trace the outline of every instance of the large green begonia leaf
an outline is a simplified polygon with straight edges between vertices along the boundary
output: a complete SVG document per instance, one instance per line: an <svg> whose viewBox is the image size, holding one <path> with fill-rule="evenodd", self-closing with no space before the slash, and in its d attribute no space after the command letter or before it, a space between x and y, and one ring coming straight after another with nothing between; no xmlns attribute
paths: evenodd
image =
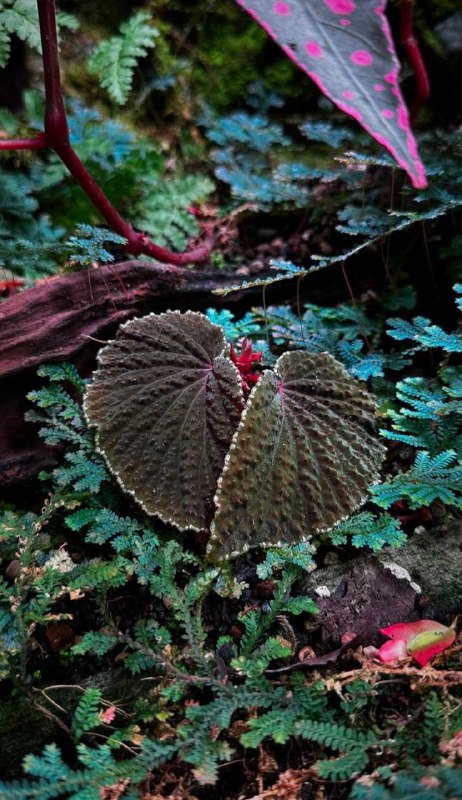
<svg viewBox="0 0 462 800"><path fill-rule="evenodd" d="M237 556L251 547L287 544L309 538L316 532L330 528L347 516L365 500L368 486L376 480L384 451L375 434L375 402L360 383L351 378L342 365L327 353L313 354L300 351L287 353L278 359L274 372L266 371L253 391L227 456L215 499L217 507L208 553L213 561Z"/></svg>
<svg viewBox="0 0 462 800"><path fill-rule="evenodd" d="M244 403L239 372L225 355L226 343L222 330L199 313L166 312L132 320L121 327L116 339L99 352L99 367L86 393L84 408L89 423L97 429L97 446L124 489L131 493L147 512L174 524L180 529L209 527L213 511L213 497L226 454L242 413Z"/></svg>

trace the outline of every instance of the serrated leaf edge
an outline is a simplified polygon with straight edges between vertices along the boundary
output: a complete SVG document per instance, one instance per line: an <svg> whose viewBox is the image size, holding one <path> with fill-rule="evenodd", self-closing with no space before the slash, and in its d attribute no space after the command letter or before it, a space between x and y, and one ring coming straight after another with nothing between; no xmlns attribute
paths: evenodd
<svg viewBox="0 0 462 800"><path fill-rule="evenodd" d="M217 490L213 499L216 509L210 528L210 537L206 551L206 557L212 561L225 562L243 555L251 549L251 545L246 544L240 549L218 558L214 552L214 543L220 541L215 531L215 518L220 509L220 502L221 488L224 477L229 468L231 454L236 449L239 433L243 426L259 383L253 387L248 398L239 424L233 436L230 447L226 456L222 471L217 483ZM366 502L368 495L368 490L351 509L349 513L338 519L334 525L317 527L308 535L300 538L299 542L309 542L313 535L334 530L341 523L348 519ZM286 352L278 358L273 370L264 370L261 376L261 380L267 372L273 372L279 375L278 366L282 360L292 352L304 352L303 350ZM341 366L350 380L360 383L346 371L342 364L326 351L322 351L318 355L325 356ZM276 542L259 542L258 546L262 548L277 548L284 545L283 539ZM377 468L377 474L367 488L380 483L380 468ZM384 456L386 452L386 447L377 442L381 447Z"/></svg>
<svg viewBox="0 0 462 800"><path fill-rule="evenodd" d="M194 525L182 525L165 515L148 511L145 504L137 497L135 491L130 489L126 486L117 470L112 466L103 447L99 444L99 433L97 425L90 420L87 409L86 400L87 395L85 391L83 406L83 410L86 422L90 428L95 428L95 449L103 458L110 472L115 478L124 492L132 496L137 503L149 517L156 517L164 523L172 525L181 532L189 530L199 532L208 530L207 528ZM184 312L174 309L158 314L154 312L140 317L134 317L119 326L118 333L127 329L136 321L141 319L145 320L151 317L159 318L174 314L179 317L192 316L202 319L206 318L210 325L220 332L223 343L222 351L215 358L226 358L232 366L236 374L240 394L244 405L244 397L241 382L241 378L238 370L226 353L228 345L222 328L199 312L188 311ZM101 355L104 349L116 341L117 337L108 341L104 347L100 349L97 355L97 365L102 363ZM96 368L92 374L92 380L97 370ZM228 456L227 452L225 463Z"/></svg>

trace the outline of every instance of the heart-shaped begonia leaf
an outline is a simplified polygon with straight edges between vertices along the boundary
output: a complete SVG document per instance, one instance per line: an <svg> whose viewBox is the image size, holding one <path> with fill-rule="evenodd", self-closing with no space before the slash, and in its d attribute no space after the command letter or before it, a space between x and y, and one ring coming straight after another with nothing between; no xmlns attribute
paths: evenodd
<svg viewBox="0 0 462 800"><path fill-rule="evenodd" d="M340 109L358 121L368 133L389 150L397 162L409 175L415 188L426 187L425 170L419 158L415 141L410 127L409 116L398 83L399 65L385 12L385 0L287 0L283 2L271 0L236 0L239 4L251 14L288 55Z"/></svg>
<svg viewBox="0 0 462 800"><path fill-rule="evenodd" d="M213 512L213 497L226 454L240 419L244 404L240 375L225 353L226 343L222 330L201 314L169 312L161 315L154 314L130 321L120 328L117 338L99 352L99 367L86 393L84 408L89 423L97 429L97 446L124 489L130 492L146 511L181 528L208 528Z"/></svg>
<svg viewBox="0 0 462 800"><path fill-rule="evenodd" d="M266 371L252 393L228 454L215 499L217 507L208 554L213 561L234 557L252 547L293 543L308 538L316 532L330 528L349 514L365 500L368 486L376 480L384 451L375 434L375 402L362 386L347 373L343 366L327 353L315 354L299 351L286 353L278 359L274 372Z"/></svg>

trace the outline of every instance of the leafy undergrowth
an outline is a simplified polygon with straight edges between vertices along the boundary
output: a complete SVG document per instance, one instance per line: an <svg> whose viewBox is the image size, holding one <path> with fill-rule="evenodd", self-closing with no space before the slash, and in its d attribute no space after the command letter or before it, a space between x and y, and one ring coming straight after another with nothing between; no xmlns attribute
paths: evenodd
<svg viewBox="0 0 462 800"><path fill-rule="evenodd" d="M382 663L367 645L383 643L378 631L359 624L331 654L324 640L315 595L303 589L303 578L332 551L345 554L360 546L376 551L406 539L400 520L426 509L428 521L444 507L447 520L462 507L460 412L462 371L454 357L461 349L460 330L446 331L422 317L412 317L413 293L409 287L385 295L382 303L347 304L328 309L311 305L300 316L284 306L257 309L238 320L228 311L209 311L230 340L251 339L268 366L281 351L304 348L313 353L329 351L356 377L369 382L380 408L384 440L390 442L390 453L381 482L372 486L365 508L334 528L304 543L254 552L224 566L210 566L205 559L206 535L177 533L146 516L115 484L86 427L81 402L85 383L71 365L47 366L39 370L45 384L29 396L34 408L29 414L48 444L64 447L63 463L50 475L44 475L43 507L23 514L10 508L3 512L0 549L6 569L0 587L1 676L5 688L41 707L67 737L64 752L54 742L24 760L25 780L0 784L1 798L180 798L369 798L428 797L437 799L459 797L462 783L460 646L456 642L424 668L408 658L398 663ZM387 317L386 307L396 310L408 307L407 320ZM111 675L106 691L97 684L100 673Z"/></svg>
<svg viewBox="0 0 462 800"><path fill-rule="evenodd" d="M163 26L153 27L142 9L113 30L114 36L95 47L89 68L116 103L124 102L135 82L137 61L150 50L172 69L153 78L145 93L166 91L173 81L189 130L169 132L177 149L149 125L142 130L75 100L68 107L73 146L112 200L136 226L167 246L183 250L191 240L212 235L215 245L208 271L234 270L236 287L261 287L264 307L241 313L211 307L206 313L238 351L244 337L270 369L285 352L330 353L358 381L366 382L378 406L380 432L387 454L380 481L370 486L364 506L330 530L294 544L258 549L218 567L207 561L207 533L178 531L146 515L113 479L85 421L82 403L86 382L71 364L42 366L39 389L31 393L28 418L58 455L61 464L24 498L23 510L3 503L0 524L0 761L7 773L0 784L1 800L267 799L296 800L443 800L462 797L462 685L460 633L454 642L453 628L424 630L425 641L411 639L396 662L379 660L389 625L434 616L446 626L459 626L407 583L406 617L389 618L396 596L384 593L370 615L356 615L355 626L334 638L336 601L346 593L341 579L330 603L307 582L312 570L345 563L362 551L377 553L402 544L424 524L437 538L462 512L462 375L460 222L462 149L461 128L421 133L418 146L429 177L429 188L414 193L387 157L357 129L321 108L283 118L285 99L255 83L244 107L217 111L236 88L222 89L214 109L188 106L184 61L170 57ZM98 226L100 218L51 153L5 155L0 174L0 262L14 277L0 284L6 291L64 269L79 269L125 257L122 238ZM10 136L40 128L44 104L38 93L25 92L22 120L2 110L0 124ZM37 731L44 719L50 724L31 755L22 749L21 723L32 707ZM371 266L359 299L338 303L338 295L354 297L346 267L362 261ZM2 711L12 699L16 731L14 754L7 747L10 730L2 731ZM308 275L321 285L322 303L301 303ZM278 284L293 279L293 303L275 301ZM0 20L0 39L13 10L9 0ZM212 39L211 58L220 62L223 46ZM330 275L343 286L330 303ZM437 654L424 666L418 644ZM27 0L16 5L30 16L36 4ZM244 30L235 47L255 41ZM350 602L359 608L359 591Z"/></svg>

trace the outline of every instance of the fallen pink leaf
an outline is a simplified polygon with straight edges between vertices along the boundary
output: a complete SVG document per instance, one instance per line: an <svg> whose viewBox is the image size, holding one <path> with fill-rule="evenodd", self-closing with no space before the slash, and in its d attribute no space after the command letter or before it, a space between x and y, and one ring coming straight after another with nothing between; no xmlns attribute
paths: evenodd
<svg viewBox="0 0 462 800"><path fill-rule="evenodd" d="M453 644L456 636L455 623L448 627L432 620L421 620L411 623L397 623L379 630L384 635L389 637L390 641L385 642L378 651L377 656L384 663L403 660L410 655L421 666L425 666L430 660Z"/></svg>

